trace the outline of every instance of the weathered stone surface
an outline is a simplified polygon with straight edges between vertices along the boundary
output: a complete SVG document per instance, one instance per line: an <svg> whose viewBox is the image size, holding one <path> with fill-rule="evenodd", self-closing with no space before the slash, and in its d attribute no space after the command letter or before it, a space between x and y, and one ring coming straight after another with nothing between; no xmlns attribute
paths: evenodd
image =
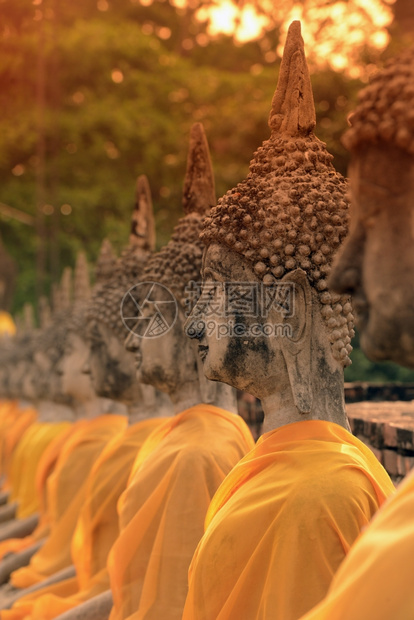
<svg viewBox="0 0 414 620"><path fill-rule="evenodd" d="M231 304L225 316L216 316L216 323L224 329L231 325L243 326L244 336L228 330L219 336L204 326L210 322L212 303L199 302L191 315L193 337L199 339L206 378L219 380L260 398L265 411L264 430L268 431L288 423L312 419L330 420L348 428L343 399L343 368L350 363L351 339L353 335L353 316L349 296L332 295L327 286L327 278L335 252L347 233L348 217L347 182L335 169L326 146L312 133L316 120L312 91L305 55L300 23L295 21L290 26L269 118L270 136L255 152L246 178L222 197L204 220L201 236L207 247L204 258L204 290L206 294L216 284L214 301L227 303L227 292L224 285L234 283L264 291L259 300L260 309L253 313L246 308L238 310ZM269 294L288 289L294 298L295 310L290 314L287 302L266 306L262 300ZM265 333L268 326L277 326L282 333ZM258 415L250 407L245 412L248 417Z"/></svg>
<svg viewBox="0 0 414 620"><path fill-rule="evenodd" d="M414 367L414 290L411 284L414 271L414 253L408 249L412 247L412 229L414 197L414 132L413 113L414 91L414 48L403 50L399 56L388 61L382 70L375 73L370 83L359 95L359 103L350 119L351 126L343 139L352 154L349 172L352 202L354 206L352 230L339 254L329 279L329 286L339 294L348 293L352 295L362 349L370 359L382 361L388 359L409 367Z"/></svg>

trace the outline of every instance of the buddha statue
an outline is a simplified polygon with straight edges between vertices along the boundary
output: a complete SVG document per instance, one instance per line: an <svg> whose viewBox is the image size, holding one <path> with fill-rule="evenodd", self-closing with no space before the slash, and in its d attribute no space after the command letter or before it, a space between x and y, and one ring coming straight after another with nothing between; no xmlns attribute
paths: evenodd
<svg viewBox="0 0 414 620"><path fill-rule="evenodd" d="M0 520L8 515L7 524L0 530L0 542L12 537L28 535L37 525L38 519L38 500L35 485L36 467L43 450L55 437L66 429L68 421L73 420L73 410L65 403L61 405L54 403L51 395L56 375L53 371L55 358L53 356L56 349L57 335L46 335L34 327L33 309L26 303L21 333L17 333L7 365L8 382L8 395L19 402L19 410L17 418L9 430L4 440L7 447L7 488L10 492L7 504L0 512ZM51 357L45 354L48 346L53 353ZM41 368L36 362L36 355L42 361ZM22 461L28 464L24 471L21 466ZM44 389L47 385L47 395Z"/></svg>
<svg viewBox="0 0 414 620"><path fill-rule="evenodd" d="M389 359L408 367L414 367L414 308L412 288L414 269L412 246L414 179L413 101L414 93L414 49L409 49L386 63L383 69L374 74L370 84L359 94L359 102L350 120L351 127L344 136L344 142L350 151L351 159L349 170L352 206L350 234L336 260L330 278L330 285L341 293L345 291L352 294L356 311L356 322L360 332L362 349L373 360ZM395 494L381 509L353 546L334 578L327 596L302 620L353 620L401 618L411 618L414 608L414 596L411 579L414 548L414 474L412 470L400 484Z"/></svg>
<svg viewBox="0 0 414 620"><path fill-rule="evenodd" d="M348 231L347 183L335 170L325 144L314 135L315 110L299 21L290 25L269 120L270 136L255 153L247 178L223 196L204 221L201 236L206 246L203 262L203 290L187 322L186 332L197 343L207 379L223 381L262 400L265 433L252 451L237 464L222 483L208 510L204 535L200 542L189 569L189 589L183 620L207 620L243 618L267 620L295 620L325 595L332 577L353 541L394 487L388 475L370 451L350 434L344 408L343 369L350 361L353 316L349 296L330 293L327 282L333 257Z"/></svg>
<svg viewBox="0 0 414 620"><path fill-rule="evenodd" d="M119 261L115 261L108 242L103 243L96 271L97 284L94 288L91 301L85 300L85 293L76 303L76 294L87 287L81 269L75 281L75 305L65 323L65 353L58 364L61 393L66 396L76 397L77 411L82 411L82 424L90 417L91 424L79 429L76 451L72 450L75 461L59 458L53 476L59 479L59 484L52 482L57 493L74 497L61 520L62 526L58 523L53 527L48 541L25 572L12 575L12 582L18 585L24 577L26 587L12 612L19 615L19 608L29 615L28 607L33 606L33 612L46 620L72 608L75 618L78 613L77 607L90 598L109 589L109 580L106 569L106 556L119 532L118 517L116 508L119 496L126 486L130 470L144 440L163 420L162 414L170 411L165 395L157 395L154 389L141 390L135 381L134 357L122 347L126 331L119 313L124 292L125 274L137 278L154 242L154 231L151 201L147 179L143 176L137 180L137 198L132 220L132 228L129 247L123 252ZM97 452L91 452L91 445L98 443L95 438L114 416L109 415L102 403L110 403L108 411L113 411L113 402L108 397L122 403L128 416L129 426L121 429ZM58 548L57 558L62 561L64 544L69 551L73 565L64 570L49 557ZM38 572L41 563L49 574L39 583L28 583L29 578L33 581L33 568ZM59 595L54 595L54 584L59 580ZM6 602L7 606L18 599L16 594ZM104 397L92 400L95 390ZM70 493L65 490L75 484L78 488ZM100 405L100 412L92 406L96 400ZM68 521L73 524L69 538ZM91 317L92 322L90 333L87 322ZM54 575L49 573L51 564L55 569ZM86 447L81 444L82 436L86 439ZM85 447L89 450L85 463ZM39 596L33 595L37 590L41 590ZM78 499L82 493L82 507Z"/></svg>
<svg viewBox="0 0 414 620"><path fill-rule="evenodd" d="M126 415L127 411L125 407L107 398L100 397L94 389L90 374L85 373L85 367L88 363L90 352L87 340L87 318L92 291L90 287L88 265L85 254L81 251L78 255L74 277L74 299L65 323L63 353L56 365L56 386L54 397L57 402L69 401L73 403L76 419L90 419L109 412ZM97 268L99 274L106 249L103 246ZM98 286L102 284L97 278Z"/></svg>
<svg viewBox="0 0 414 620"><path fill-rule="evenodd" d="M72 421L76 418L73 408L74 402L73 398L62 393L60 387L60 375L58 369L61 358L64 354L67 332L66 323L70 318L72 310L73 282L72 268L66 267L63 272L59 287L55 287L53 298L53 318L46 326L41 328L35 335L32 350L32 359L31 372L26 376L23 388L25 397L35 404L42 421L51 422L65 420Z"/></svg>
<svg viewBox="0 0 414 620"><path fill-rule="evenodd" d="M140 280L144 266L155 246L155 232L151 194L149 184L145 174L137 178L135 197L135 206L132 217L129 244L124 250L119 260L113 265L111 277L107 277L105 282L96 287L87 311L89 351L89 358L82 371L89 374L96 394L122 402L128 406L130 422L135 422L149 417L169 415L171 406L168 398L162 393L149 386L142 385L136 381L134 356L122 346L128 333L120 311L124 297L131 285Z"/></svg>
<svg viewBox="0 0 414 620"><path fill-rule="evenodd" d="M351 126L343 138L351 157L349 170L352 210L350 233L339 255L330 280L331 288L342 293L352 294L362 349L370 359L379 361L388 359L409 367L414 367L414 301L412 289L406 282L414 270L414 258L411 250L414 188L414 160L413 105L414 49L409 49L395 59L390 60L381 71L375 73L369 85L360 93L358 106L350 118Z"/></svg>
<svg viewBox="0 0 414 620"><path fill-rule="evenodd" d="M210 499L224 476L253 444L250 432L242 419L237 416L235 394L229 386L208 382L204 377L195 346L184 335L186 289L192 280L199 281L202 252L198 238L203 218L215 201L213 173L203 126L197 124L192 127L183 198L185 216L179 220L169 243L148 259L140 275L140 281L132 279L125 283L125 292L130 291L132 305L144 321L136 325L125 320L131 331L126 343L127 348L134 353L136 361L136 381L159 389L172 399L175 415L150 435L144 444L133 467L128 485L119 502L120 535L111 550L108 563L113 601L111 620L130 617L152 619L167 618L173 620L181 618L187 586L187 570L193 551L202 532L205 515ZM124 318L133 316L126 312Z"/></svg>
<svg viewBox="0 0 414 620"><path fill-rule="evenodd" d="M44 482L47 498L39 525L33 533L22 541L8 540L0 548L0 556L4 550L17 552L0 564L0 576L2 580L18 568L20 573L13 572L11 585L3 594L1 606L6 607L25 594L28 588L38 587L38 582L46 587L48 579L56 582L74 574L71 564L70 549L71 537L75 528L82 494L85 490L85 480L97 457L114 434L126 427L126 407L117 405L108 400L97 397L91 385L90 377L82 372L82 367L88 356L88 350L85 346L86 309L90 291L88 267L84 253L79 253L75 271L73 304L68 307L65 303L57 304L59 311L52 324L45 328L36 341L35 368L37 372L52 363L46 381L28 381L31 387L36 386L50 398L51 431L55 431L51 441L36 443L36 450L39 454L39 462L33 466L32 476L36 477L37 487L33 484L36 495L39 488L39 468L46 471ZM59 401L72 404L75 424L70 426L59 421ZM8 538L15 538L22 523L18 520ZM38 429L44 435L44 424ZM56 441L60 446L60 455L56 448ZM24 473L27 487L28 471ZM64 282L69 283L69 277L65 275ZM59 579L54 575L62 570ZM42 548L37 544L42 537ZM32 449L33 443L28 444L27 449ZM65 294L59 296L61 300L66 298ZM44 463L49 459L48 467Z"/></svg>
<svg viewBox="0 0 414 620"><path fill-rule="evenodd" d="M10 498L12 475L12 455L23 434L37 418L37 413L33 406L23 398L22 384L31 367L28 357L28 352L32 346L32 339L30 335L19 333L11 340L2 343L0 362L0 394L4 400L2 409L0 439L1 469L0 518L0 539L6 535L11 521L15 519L18 506L17 497ZM37 518L25 522L29 529L35 527Z"/></svg>

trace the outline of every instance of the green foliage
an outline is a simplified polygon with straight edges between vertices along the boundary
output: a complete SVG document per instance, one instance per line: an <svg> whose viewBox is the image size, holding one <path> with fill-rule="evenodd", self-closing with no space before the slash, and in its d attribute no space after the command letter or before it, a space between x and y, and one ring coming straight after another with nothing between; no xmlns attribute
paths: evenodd
<svg viewBox="0 0 414 620"><path fill-rule="evenodd" d="M414 370L405 368L391 362L372 362L366 357L360 348L359 343L359 337L357 333L352 343L354 349L351 354L352 365L345 369L345 380L350 382L357 381L382 382L392 381L401 382L414 382Z"/></svg>
<svg viewBox="0 0 414 620"><path fill-rule="evenodd" d="M48 0L37 6L30 0L0 0L3 21L0 27L0 201L35 216L38 202L54 206L54 215L44 215L45 239L38 241L34 228L13 220L0 219L0 230L7 249L18 263L20 272L14 310L21 309L26 301L35 301L36 250L42 243L47 259L46 290L50 290L53 274L74 263L77 250L85 249L91 262L96 259L102 238L108 237L119 252L128 239L136 176L143 173L148 176L153 194L159 246L167 242L181 211L181 195L187 155L187 139L192 122L202 121L210 144L218 197L245 177L254 151L269 134L267 120L277 80L278 64L265 61L266 51L277 49L278 30L270 31L259 41L236 47L229 37L221 36L207 43L203 24L194 22L192 8L179 12L168 2L155 2L148 8L130 0L111 1L108 12L98 11L96 0L73 0L65 3ZM317 120L316 134L328 144L338 170L346 175L347 155L340 142L360 84L330 70L312 74ZM357 348L353 354L354 364L345 372L348 380L368 378L377 380L405 377L404 370L370 364ZM45 196L40 199L38 177L43 134L45 153ZM43 54L45 77L45 111L39 115L39 79ZM56 243L59 248L60 262L54 265ZM40 10L45 12L47 19L39 20Z"/></svg>

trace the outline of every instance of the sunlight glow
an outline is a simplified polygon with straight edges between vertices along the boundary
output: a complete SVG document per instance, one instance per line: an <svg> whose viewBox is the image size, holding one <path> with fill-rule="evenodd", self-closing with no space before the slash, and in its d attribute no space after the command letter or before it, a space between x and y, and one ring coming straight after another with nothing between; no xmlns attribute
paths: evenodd
<svg viewBox="0 0 414 620"><path fill-rule="evenodd" d="M232 35L236 29L236 18L238 14L238 8L229 0L225 0L222 2L217 2L210 6L203 6L197 13L197 18L201 21L209 20L208 33L213 36L220 33L228 35Z"/></svg>
<svg viewBox="0 0 414 620"><path fill-rule="evenodd" d="M382 51L389 42L388 28L392 21L393 15L391 6L396 0L354 0L331 2L324 0L304 0L300 3L294 0L279 0L276 10L273 0L257 0L253 3L248 1L238 4L231 0L214 0L198 9L195 16L201 21L207 21L207 33L213 37L222 34L233 36L235 40L242 43L257 39L273 27L280 27L281 37L277 52L281 57L289 24L296 19L301 20L307 55L310 64L319 68L330 67L336 70L345 71L353 77L363 76L363 70L360 66L361 53L368 48L375 51ZM176 6L181 6L185 0L172 0Z"/></svg>
<svg viewBox="0 0 414 620"><path fill-rule="evenodd" d="M117 84L119 84L123 82L124 78L123 72L122 71L118 69L114 69L111 74L112 81Z"/></svg>
<svg viewBox="0 0 414 620"><path fill-rule="evenodd" d="M282 54L288 27L292 19L300 19L302 23L302 31L305 42L308 60L314 65L321 68L327 67L346 72L353 77L359 77L366 78L365 69L361 66L360 59L361 52L368 46L372 49L380 51L385 48L389 41L389 34L386 27L390 25L393 17L391 8L379 0L354 0L350 2L338 2L333 5L327 5L322 1L318 3L305 3L291 10L282 24L280 44L277 51L279 56Z"/></svg>
<svg viewBox="0 0 414 620"><path fill-rule="evenodd" d="M200 21L208 21L208 33L212 36L219 34L233 35L237 41L244 42L256 39L261 35L263 31L270 23L269 17L263 15L259 15L254 5L247 3L240 7L236 6L231 0L215 0L213 4L199 9L196 15Z"/></svg>
<svg viewBox="0 0 414 620"><path fill-rule="evenodd" d="M235 33L237 38L240 42L243 42L258 38L269 23L269 19L263 15L257 15L255 8L251 5L245 5L242 9L240 17L240 23Z"/></svg>

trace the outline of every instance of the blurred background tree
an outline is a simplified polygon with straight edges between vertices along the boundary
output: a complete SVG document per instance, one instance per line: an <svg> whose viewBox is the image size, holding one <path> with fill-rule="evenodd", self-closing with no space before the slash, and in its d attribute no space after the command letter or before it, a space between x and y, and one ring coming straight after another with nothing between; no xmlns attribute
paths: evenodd
<svg viewBox="0 0 414 620"><path fill-rule="evenodd" d="M20 268L13 310L49 291L65 266L74 264L76 252L83 247L93 263L103 237L108 237L118 251L127 243L136 176L146 173L153 193L159 247L166 242L181 212L181 196L190 126L196 121L202 121L210 143L218 197L245 177L253 152L268 135L267 119L278 73L279 60L289 22L300 17L311 71L317 117L317 136L327 143L337 169L346 175L347 154L339 141L360 88L386 55L405 45L414 21L411 0L397 0L395 7L389 0L281 0L276 4L268 0L43 0L0 0L0 184L0 229L5 247ZM379 371L356 350L349 376L365 379L404 378L398 369Z"/></svg>

